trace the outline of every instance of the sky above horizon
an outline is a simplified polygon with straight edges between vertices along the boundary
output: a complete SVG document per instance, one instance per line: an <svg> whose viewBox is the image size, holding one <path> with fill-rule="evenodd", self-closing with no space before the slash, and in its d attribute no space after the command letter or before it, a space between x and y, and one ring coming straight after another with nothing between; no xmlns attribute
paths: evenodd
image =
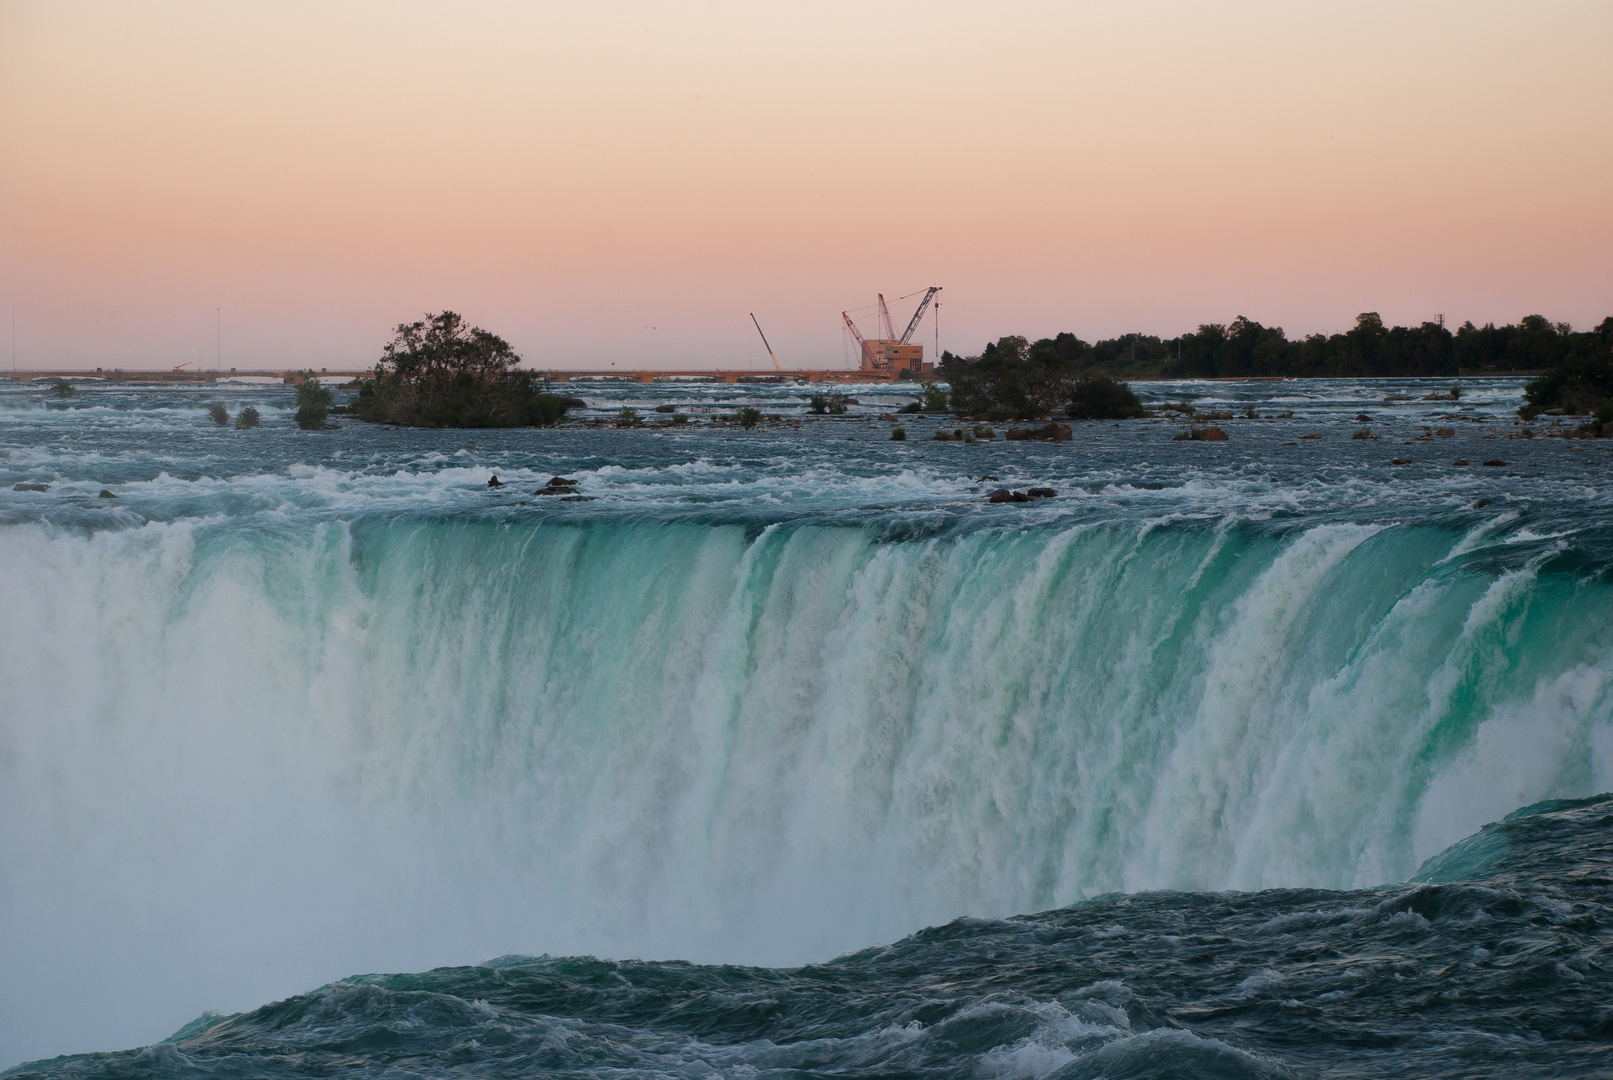
<svg viewBox="0 0 1613 1080"><path fill-rule="evenodd" d="M1369 309L1390 323L1511 321L1534 312L1584 328L1613 313L1613 3L1585 2L1120 3L594 3L148 3L0 1L0 319L13 305L22 367L368 366L397 324L446 307L507 338L534 367L769 366L748 314L754 311L786 367L843 367L854 362L839 313L941 284L940 347L970 354L1001 334L1107 336L1134 330L1168 335L1243 315L1295 335L1344 329ZM917 298L891 305L900 329ZM917 338L932 350L936 327L927 319Z"/></svg>

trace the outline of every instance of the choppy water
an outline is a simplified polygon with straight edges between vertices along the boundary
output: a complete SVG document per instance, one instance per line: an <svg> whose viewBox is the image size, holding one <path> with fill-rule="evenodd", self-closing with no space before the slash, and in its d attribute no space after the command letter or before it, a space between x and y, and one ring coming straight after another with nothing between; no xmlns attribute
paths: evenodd
<svg viewBox="0 0 1613 1080"><path fill-rule="evenodd" d="M1176 423L1078 424L1071 444L935 444L923 418L896 444L874 415L911 395L860 386L851 416L777 430L295 431L283 389L90 389L62 404L30 388L0 389L0 686L0 1060L149 1043L210 1008L227 1012L144 1052L52 1062L51 1075L119 1072L740 1073L1063 1075L1454 1075L1593 1075L1608 1046L1606 930L1608 807L1538 814L1489 832L1431 865L1450 885L1376 890L1520 806L1613 790L1610 463L1607 442L1509 438L1519 383L1468 381L1460 404L1381 401L1431 384L1150 384L1148 396L1293 418L1225 421L1227 444L1175 443ZM594 409L755 402L799 415L805 387L586 387ZM418 970L508 954L589 955L350 980L254 1013L244 1010L356 972ZM214 399L264 410L258 431L214 428L200 405ZM1060 497L1028 506L985 504L998 484L1054 486ZM562 504L530 493L558 473L594 501ZM740 969L627 959L818 966ZM1363 410L1379 440L1351 440Z"/></svg>

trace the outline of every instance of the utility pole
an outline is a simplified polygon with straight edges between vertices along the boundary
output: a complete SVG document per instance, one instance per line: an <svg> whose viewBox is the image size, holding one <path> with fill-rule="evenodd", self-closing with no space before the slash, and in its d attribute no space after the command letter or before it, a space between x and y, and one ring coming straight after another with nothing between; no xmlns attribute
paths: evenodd
<svg viewBox="0 0 1613 1080"><path fill-rule="evenodd" d="M218 373L221 369L221 306L215 308L216 314L216 349L215 372Z"/></svg>
<svg viewBox="0 0 1613 1080"><path fill-rule="evenodd" d="M934 303L935 313L934 324L935 342L934 363L939 365L940 361L939 336L939 309L942 304L938 301Z"/></svg>

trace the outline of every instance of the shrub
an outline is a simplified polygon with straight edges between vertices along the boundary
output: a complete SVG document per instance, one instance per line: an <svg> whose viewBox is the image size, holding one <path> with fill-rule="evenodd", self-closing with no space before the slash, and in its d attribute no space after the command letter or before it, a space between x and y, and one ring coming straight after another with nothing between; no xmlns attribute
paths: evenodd
<svg viewBox="0 0 1613 1080"><path fill-rule="evenodd" d="M322 384L312 371L308 370L302 373L303 379L297 388L297 402L296 423L302 430L314 430L321 429L325 426L332 398L331 391Z"/></svg>
<svg viewBox="0 0 1613 1080"><path fill-rule="evenodd" d="M1046 340L1031 344L1023 336L1011 335L988 344L978 357L969 358L943 353L939 372L950 387L947 410L960 415L979 415L991 420L1030 419L1049 415L1069 400L1072 376L1079 365L1084 345L1072 337Z"/></svg>
<svg viewBox="0 0 1613 1080"><path fill-rule="evenodd" d="M1355 440L1368 440L1374 437L1369 427L1363 427L1352 433L1351 438Z"/></svg>
<svg viewBox="0 0 1613 1080"><path fill-rule="evenodd" d="M644 422L637 409L629 406L624 406L620 410L615 421L615 426L619 428L635 428L644 426Z"/></svg>
<svg viewBox="0 0 1613 1080"><path fill-rule="evenodd" d="M1608 359L1605 345L1600 355L1573 355L1527 384L1524 391L1525 403L1518 412L1526 420L1531 420L1547 410L1558 409L1569 415L1599 414L1603 409L1613 406L1613 359ZM1603 325L1613 329L1613 319Z"/></svg>
<svg viewBox="0 0 1613 1080"><path fill-rule="evenodd" d="M53 396L60 398L70 398L76 396L76 390L70 382L64 379L56 379L49 392Z"/></svg>
<svg viewBox="0 0 1613 1080"><path fill-rule="evenodd" d="M903 426L898 425L892 429L890 437L891 441L905 441L908 436Z"/></svg>
<svg viewBox="0 0 1613 1080"><path fill-rule="evenodd" d="M899 414L918 414L923 412L923 408L921 402L917 401L912 401L895 411Z"/></svg>
<svg viewBox="0 0 1613 1080"><path fill-rule="evenodd" d="M1088 370L1080 375L1071 386L1068 412L1071 419L1117 419L1142 417L1145 413L1140 401L1128 385L1100 372Z"/></svg>
<svg viewBox="0 0 1613 1080"><path fill-rule="evenodd" d="M210 417L215 424L220 426L224 426L228 425L230 418L226 408L222 403L215 402L210 405L208 410Z"/></svg>
<svg viewBox="0 0 1613 1080"><path fill-rule="evenodd" d="M945 414L950 411L949 395L933 382L924 384L922 402L919 412Z"/></svg>
<svg viewBox="0 0 1613 1080"><path fill-rule="evenodd" d="M762 414L758 408L748 406L736 409L735 418L736 422L746 429L754 428L760 421Z"/></svg>
<svg viewBox="0 0 1613 1080"><path fill-rule="evenodd" d="M809 411L814 414L822 415L826 413L836 415L841 415L847 412L847 399L844 395L836 393L827 395L823 394L812 395L809 400Z"/></svg>
<svg viewBox="0 0 1613 1080"><path fill-rule="evenodd" d="M238 415L234 426L239 430L249 429L258 426L260 419L260 413L254 406L245 406Z"/></svg>

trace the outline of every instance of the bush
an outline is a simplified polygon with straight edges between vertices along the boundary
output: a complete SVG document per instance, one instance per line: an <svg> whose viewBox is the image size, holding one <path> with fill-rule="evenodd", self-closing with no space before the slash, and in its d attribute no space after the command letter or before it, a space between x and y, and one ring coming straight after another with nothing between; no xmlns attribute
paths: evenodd
<svg viewBox="0 0 1613 1080"><path fill-rule="evenodd" d="M324 428L330 408L332 397L331 391L322 384L312 371L308 370L302 373L303 379L297 388L297 402L296 423L302 430L316 430Z"/></svg>
<svg viewBox="0 0 1613 1080"><path fill-rule="evenodd" d="M950 412L950 406L949 395L934 382L924 384L921 411L925 413L934 413L945 414Z"/></svg>
<svg viewBox="0 0 1613 1080"><path fill-rule="evenodd" d="M399 325L394 340L386 346L372 378L361 381L352 409L363 421L450 428L548 426L558 422L570 407L583 405L578 399L552 394L532 373L519 370L520 357L499 337L478 327L467 327L460 315L447 310L416 323Z"/></svg>
<svg viewBox="0 0 1613 1080"><path fill-rule="evenodd" d="M239 431L256 427L260 420L260 413L254 406L245 406L238 415L235 426Z"/></svg>
<svg viewBox="0 0 1613 1080"><path fill-rule="evenodd" d="M903 426L898 425L892 429L890 437L891 441L905 441L908 436Z"/></svg>
<svg viewBox="0 0 1613 1080"><path fill-rule="evenodd" d="M76 396L76 390L70 382L64 379L56 379L49 392L53 396L60 398L70 398Z"/></svg>
<svg viewBox="0 0 1613 1080"><path fill-rule="evenodd" d="M760 422L762 415L759 409L747 406L736 410L735 419L739 425L747 429L753 428Z"/></svg>
<svg viewBox="0 0 1613 1080"><path fill-rule="evenodd" d="M1531 420L1547 410L1560 409L1567 415L1596 415L1613 405L1613 359L1608 359L1605 346L1600 355L1572 355L1555 367L1527 384L1524 391L1525 403L1518 411L1525 420ZM1613 319L1604 324L1613 335Z"/></svg>
<svg viewBox="0 0 1613 1080"><path fill-rule="evenodd" d="M847 410L847 400L844 395L836 393L827 395L823 394L812 395L809 400L809 412L820 415L825 414L843 415Z"/></svg>
<svg viewBox="0 0 1613 1080"><path fill-rule="evenodd" d="M228 425L230 418L226 408L222 403L215 402L210 405L208 410L210 417L215 424L220 426L224 426Z"/></svg>
<svg viewBox="0 0 1613 1080"><path fill-rule="evenodd" d="M923 412L922 402L914 401L903 406L895 411L899 414L918 414Z"/></svg>
<svg viewBox="0 0 1613 1080"><path fill-rule="evenodd" d="M644 422L636 408L625 406L620 409L614 424L619 428L635 428L644 426Z"/></svg>
<svg viewBox="0 0 1613 1080"><path fill-rule="evenodd" d="M1071 386L1068 414L1073 419L1117 419L1142 417L1145 413L1140 401L1128 385L1100 372L1089 370L1079 376Z"/></svg>

